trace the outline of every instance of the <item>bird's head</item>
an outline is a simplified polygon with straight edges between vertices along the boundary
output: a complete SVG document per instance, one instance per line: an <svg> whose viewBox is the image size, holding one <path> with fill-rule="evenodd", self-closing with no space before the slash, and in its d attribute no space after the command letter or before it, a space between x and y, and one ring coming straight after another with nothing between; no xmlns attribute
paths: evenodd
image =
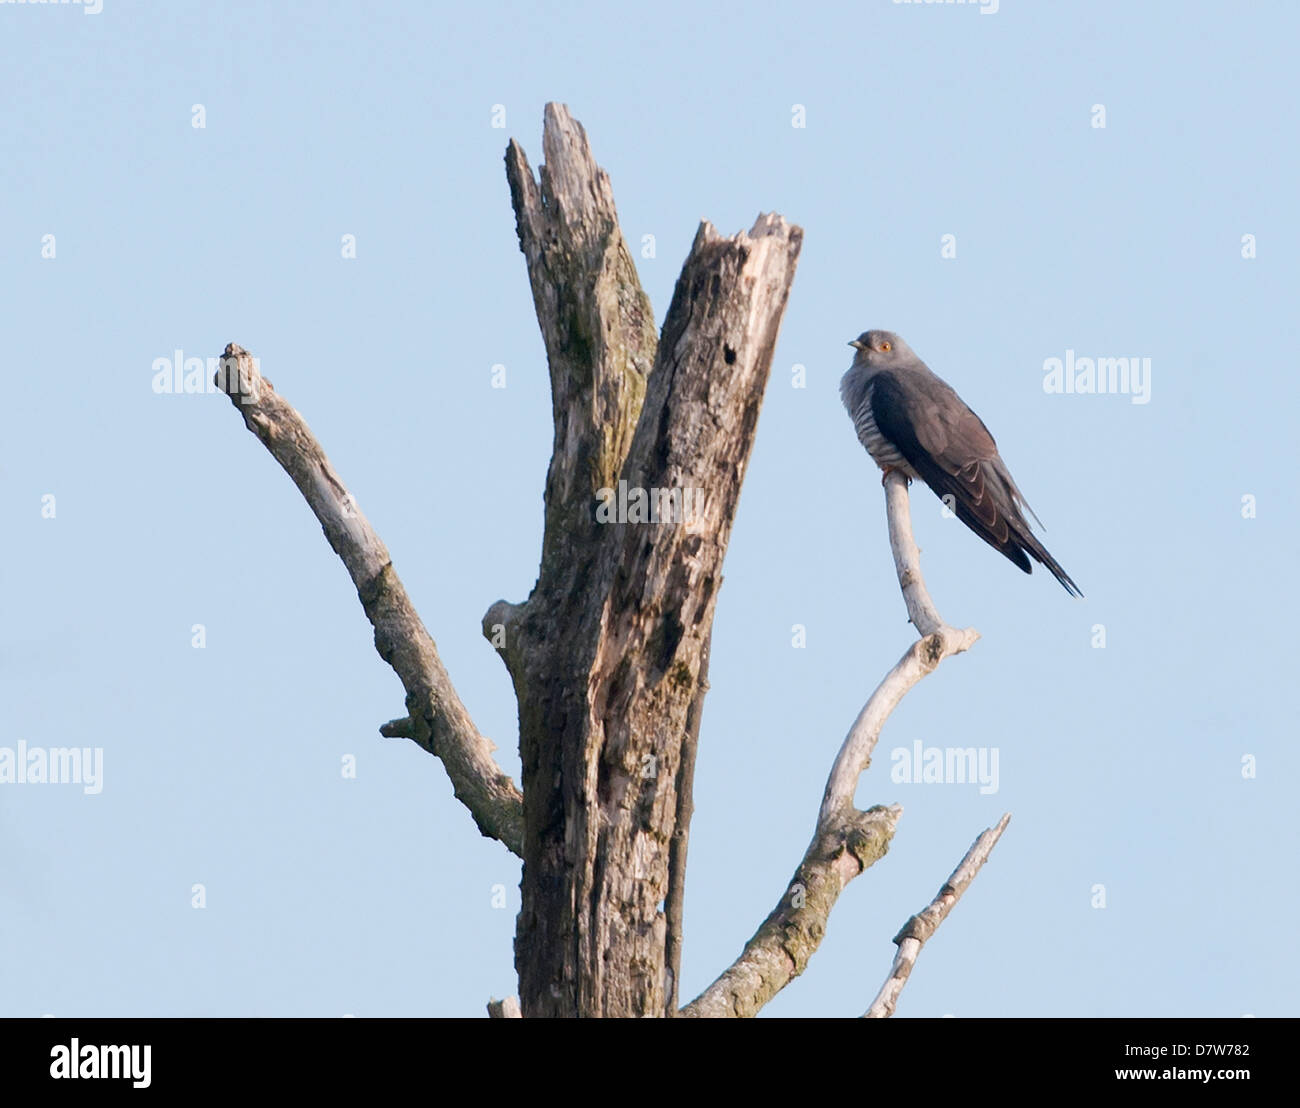
<svg viewBox="0 0 1300 1108"><path fill-rule="evenodd" d="M856 351L853 363L855 367L863 366L873 369L886 368L892 365L914 358L910 348L897 334L882 330L870 330L863 333L856 339L849 343Z"/></svg>

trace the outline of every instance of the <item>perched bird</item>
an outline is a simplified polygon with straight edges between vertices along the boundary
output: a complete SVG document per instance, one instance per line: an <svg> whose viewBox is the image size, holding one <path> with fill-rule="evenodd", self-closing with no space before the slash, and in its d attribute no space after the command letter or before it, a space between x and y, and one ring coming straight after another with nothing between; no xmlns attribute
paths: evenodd
<svg viewBox="0 0 1300 1108"><path fill-rule="evenodd" d="M948 384L934 374L898 335L882 330L869 330L848 344L857 349L852 365L841 381L841 396L863 445L886 475L896 468L910 479L920 477L964 524L1027 573L1032 572L1028 555L1047 567L1072 596L1083 595L1069 576L1032 533L1021 511L1022 507L1039 522L1013 480L987 428Z"/></svg>

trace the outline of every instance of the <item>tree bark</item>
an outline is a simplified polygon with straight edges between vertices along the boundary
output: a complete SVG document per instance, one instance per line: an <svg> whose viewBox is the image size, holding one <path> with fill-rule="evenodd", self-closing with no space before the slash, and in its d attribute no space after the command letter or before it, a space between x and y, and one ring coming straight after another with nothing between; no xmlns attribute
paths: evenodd
<svg viewBox="0 0 1300 1108"><path fill-rule="evenodd" d="M668 880L669 886L665 910L667 929L667 983L664 1014L669 1018L678 1016L681 956L684 937L684 898L690 822L694 812L693 797L694 774L704 699L709 689L708 675L711 647L711 637L704 644L694 700L688 712L676 785L677 797L676 823L670 847Z"/></svg>
<svg viewBox="0 0 1300 1108"><path fill-rule="evenodd" d="M546 487L546 525L538 581L525 604L496 603L484 618L484 632L498 647L518 694L524 799L524 866L516 948L522 1011L527 1016L659 1016L668 1004L668 861L679 809L677 789L689 712L696 699L731 525L803 233L777 216L761 216L749 233L723 238L705 221L698 231L657 342L651 310L620 232L608 177L594 162L582 128L561 105L547 105L540 185L513 141L505 157L517 224L550 367L556 442Z"/></svg>

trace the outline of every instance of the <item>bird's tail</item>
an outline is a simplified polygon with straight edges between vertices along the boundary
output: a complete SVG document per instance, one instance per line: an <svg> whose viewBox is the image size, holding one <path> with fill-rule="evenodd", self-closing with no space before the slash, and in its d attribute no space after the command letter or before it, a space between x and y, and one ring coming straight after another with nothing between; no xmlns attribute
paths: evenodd
<svg viewBox="0 0 1300 1108"><path fill-rule="evenodd" d="M1082 598L1083 593L1032 532L1018 509L1025 509L1041 529L1042 524L1020 491L999 455L992 460L993 472L1000 478L1010 502L1006 515L1012 522L1010 538L1048 569L1071 595ZM1024 562L1021 567L1029 572L1028 562Z"/></svg>
<svg viewBox="0 0 1300 1108"><path fill-rule="evenodd" d="M1051 555L1036 537L1031 534L1026 526L1025 532L1020 538L1022 545L1034 559L1047 568L1071 595L1082 598L1084 594L1073 581L1058 562Z"/></svg>

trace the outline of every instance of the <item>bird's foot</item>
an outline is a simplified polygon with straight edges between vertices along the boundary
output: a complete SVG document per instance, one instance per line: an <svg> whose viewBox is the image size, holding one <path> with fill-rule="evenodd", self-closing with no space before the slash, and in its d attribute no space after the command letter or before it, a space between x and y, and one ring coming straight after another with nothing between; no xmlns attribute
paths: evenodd
<svg viewBox="0 0 1300 1108"><path fill-rule="evenodd" d="M882 470L881 485L884 486L890 474L894 472L903 472L900 467L892 466L883 466ZM910 486L911 481L911 477L904 473L905 482Z"/></svg>

